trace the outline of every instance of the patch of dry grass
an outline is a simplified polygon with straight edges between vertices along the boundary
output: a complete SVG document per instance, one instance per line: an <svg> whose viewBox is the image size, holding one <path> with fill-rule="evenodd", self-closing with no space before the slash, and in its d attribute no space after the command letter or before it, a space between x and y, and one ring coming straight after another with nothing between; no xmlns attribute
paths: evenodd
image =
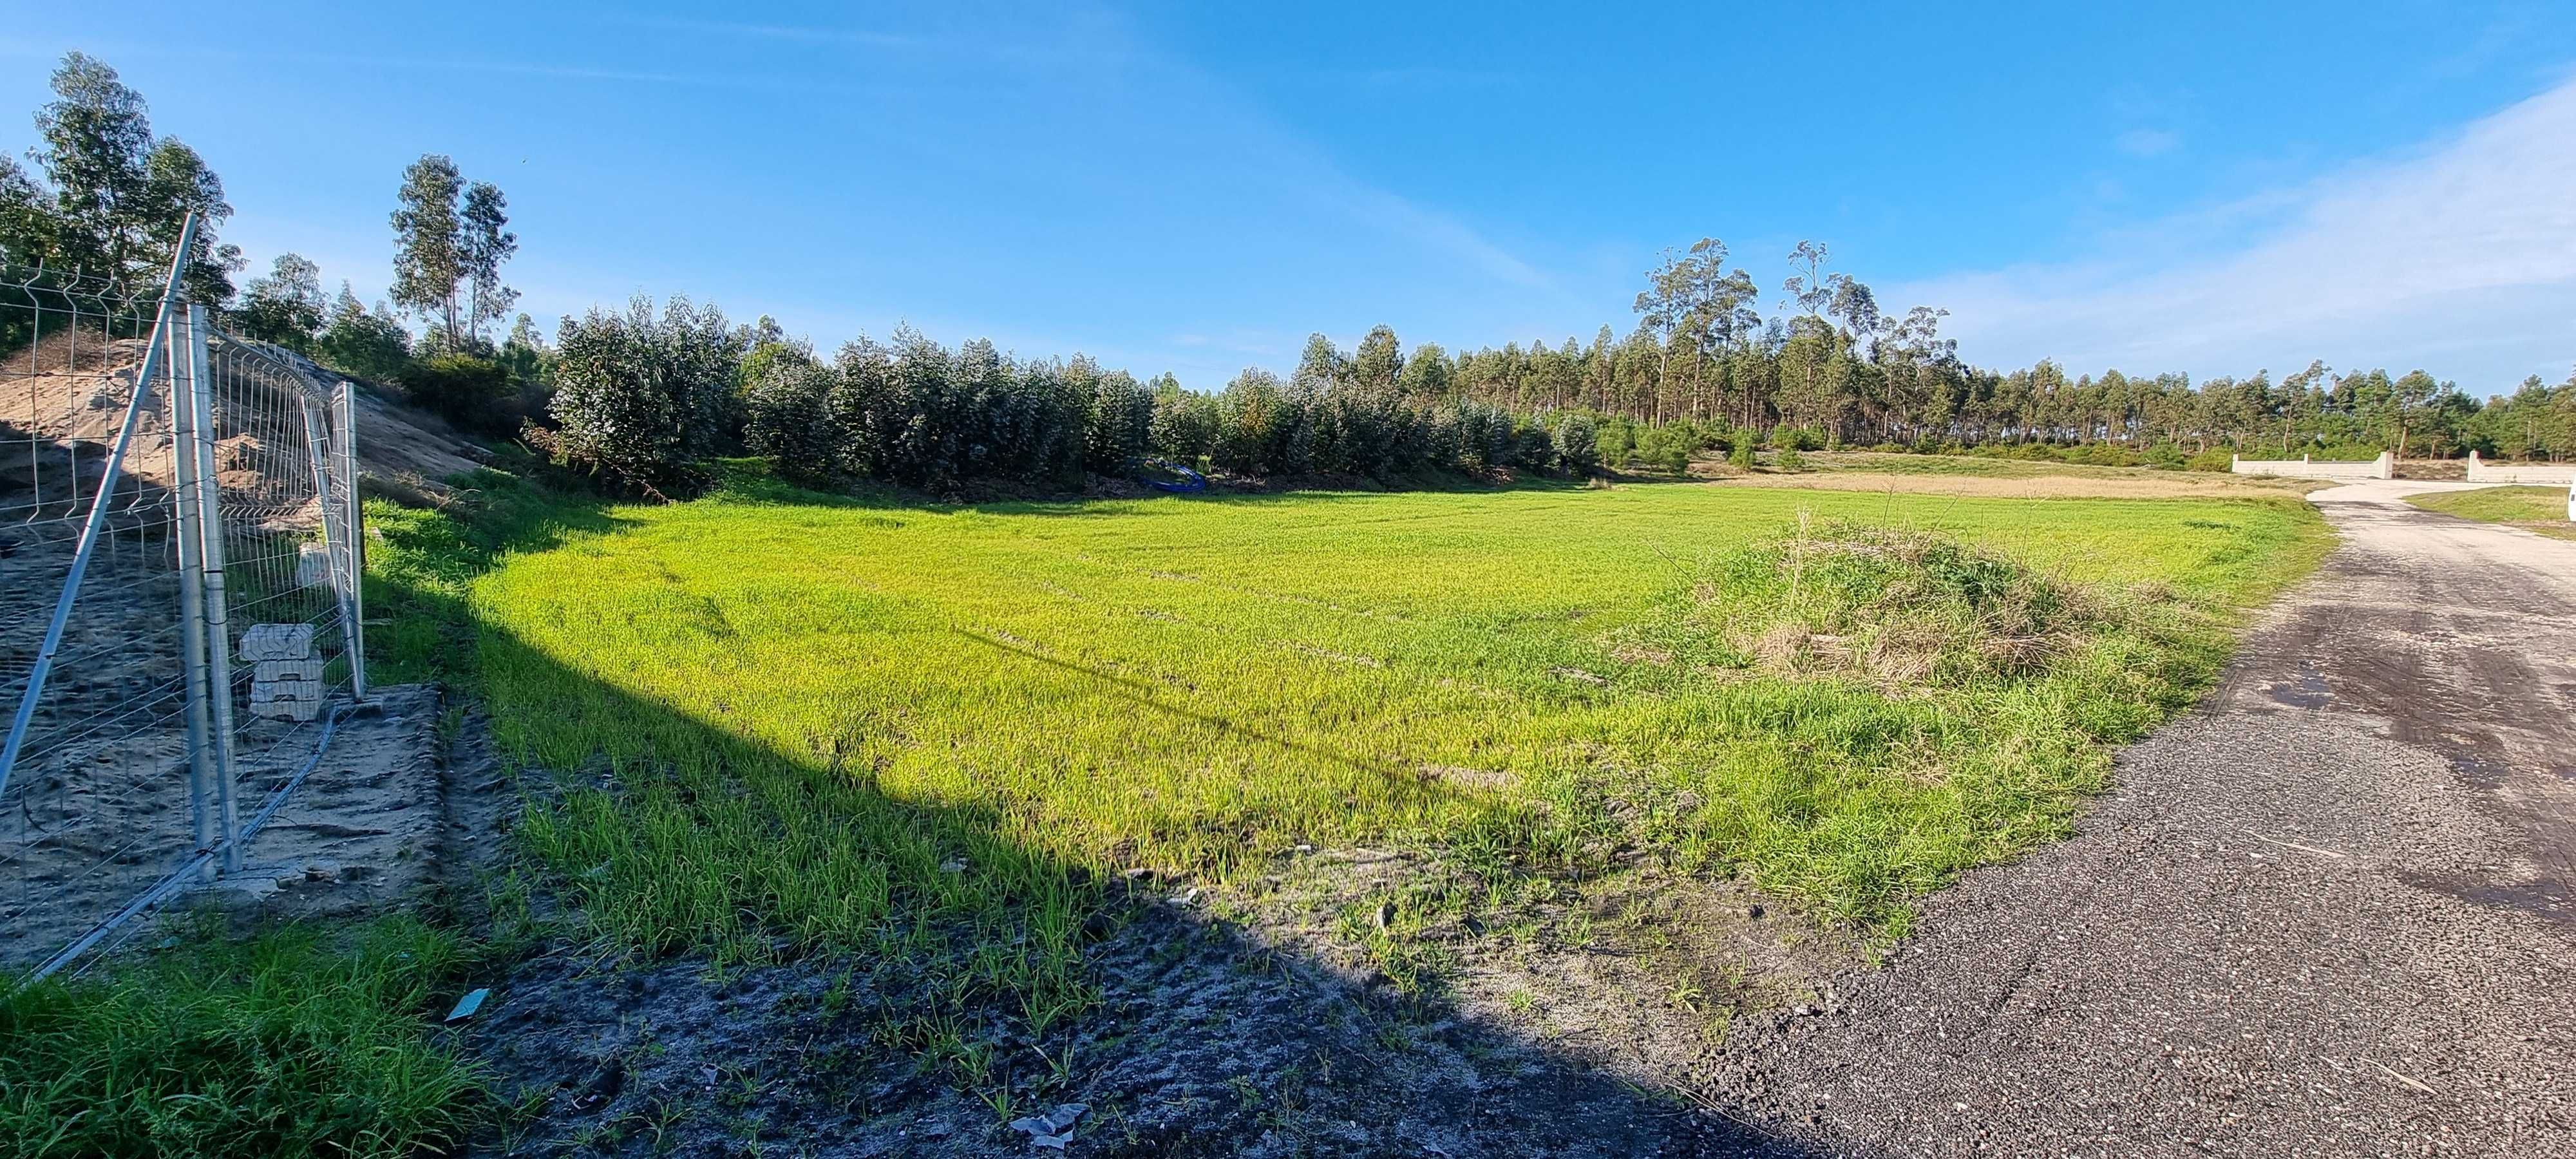
<svg viewBox="0 0 2576 1159"><path fill-rule="evenodd" d="M1712 478L1712 485L1736 488L1766 488L2015 499L2114 499L2237 498L2302 494L2328 484L2318 481L2059 465L2068 473L1997 476L1896 473L1867 470L1845 470L1800 474L1755 473Z"/></svg>

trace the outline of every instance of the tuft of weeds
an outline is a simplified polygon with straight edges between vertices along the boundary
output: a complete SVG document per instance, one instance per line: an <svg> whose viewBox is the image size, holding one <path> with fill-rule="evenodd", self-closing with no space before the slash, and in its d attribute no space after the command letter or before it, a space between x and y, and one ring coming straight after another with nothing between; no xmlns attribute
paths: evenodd
<svg viewBox="0 0 2576 1159"><path fill-rule="evenodd" d="M212 929L191 931L172 952L112 960L90 977L36 984L0 998L0 1137L11 1155L399 1156L444 1151L461 1144L491 1107L481 1071L433 1035L430 1022L454 997L471 951L456 938L410 918L390 916L338 934L301 924L237 942Z"/></svg>
<svg viewBox="0 0 2576 1159"><path fill-rule="evenodd" d="M1926 529L1832 522L1725 555L1692 590L1700 604L1689 620L1717 632L1741 660L1786 675L1859 675L1892 692L2018 679L2043 673L2083 651L2098 636L2128 624L2130 607L2107 589L2080 587L1995 551Z"/></svg>

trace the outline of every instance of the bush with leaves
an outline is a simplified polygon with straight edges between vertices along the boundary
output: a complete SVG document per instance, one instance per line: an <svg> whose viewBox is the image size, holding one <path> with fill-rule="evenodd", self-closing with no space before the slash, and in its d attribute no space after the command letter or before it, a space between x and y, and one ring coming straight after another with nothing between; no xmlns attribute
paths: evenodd
<svg viewBox="0 0 2576 1159"><path fill-rule="evenodd" d="M370 313L344 283L330 313L328 324L315 343L318 360L344 373L378 382L394 382L408 369L412 355L410 333L383 308Z"/></svg>
<svg viewBox="0 0 2576 1159"><path fill-rule="evenodd" d="M1153 449L1154 394L1124 371L1104 371L1089 357L1078 355L1065 366L1064 377L1069 388L1084 404L1084 465L1093 472L1109 474L1127 471Z"/></svg>
<svg viewBox="0 0 2576 1159"><path fill-rule="evenodd" d="M468 353L448 351L412 362L399 372L398 383L412 402L464 428L505 434L517 429L523 416L517 413L518 387L508 367L498 361Z"/></svg>
<svg viewBox="0 0 2576 1159"><path fill-rule="evenodd" d="M278 344L302 353L310 353L325 321L327 306L321 287L318 265L296 254L288 253L275 258L270 274L250 280L239 305L230 312L230 321L247 337Z"/></svg>
<svg viewBox="0 0 2576 1159"><path fill-rule="evenodd" d="M1183 391L1177 381L1166 374L1157 385L1150 424L1150 444L1155 455L1181 464L1195 466L1214 453L1222 420L1217 400L1208 394Z"/></svg>
<svg viewBox="0 0 2576 1159"><path fill-rule="evenodd" d="M697 459L725 452L726 420L742 349L719 311L675 296L656 317L651 300L639 296L621 313L598 310L563 324L555 360L557 387L550 410L561 427L558 443L567 462L595 473L620 486L658 493L695 481Z"/></svg>
<svg viewBox="0 0 2576 1159"><path fill-rule="evenodd" d="M1784 451L1815 451L1825 449L1828 439L1821 431L1805 427L1783 426L1771 431L1771 441L1774 446Z"/></svg>
<svg viewBox="0 0 2576 1159"><path fill-rule="evenodd" d="M744 392L746 450L775 459L780 474L802 483L823 484L842 472L844 434L834 416L833 397L839 382L834 370L802 357L783 357L767 360L754 374Z"/></svg>
<svg viewBox="0 0 2576 1159"><path fill-rule="evenodd" d="M1587 476L1597 473L1600 466L1600 430L1590 415L1576 413L1560 416L1551 431L1556 447L1556 459L1560 469L1572 475Z"/></svg>

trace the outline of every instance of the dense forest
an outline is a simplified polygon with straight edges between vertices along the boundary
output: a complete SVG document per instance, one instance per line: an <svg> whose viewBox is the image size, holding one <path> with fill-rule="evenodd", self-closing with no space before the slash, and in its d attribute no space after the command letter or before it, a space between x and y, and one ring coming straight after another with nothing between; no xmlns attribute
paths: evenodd
<svg viewBox="0 0 2576 1159"><path fill-rule="evenodd" d="M2192 382L2180 374L2070 374L2051 362L2003 372L1963 362L1935 307L1883 312L1869 287L1833 266L1826 246L1801 242L1766 314L1763 285L1714 238L1668 254L1648 275L1625 335L1604 323L1592 337L1453 353L1376 326L1349 351L1317 333L1289 375L1252 367L1213 392L1102 367L1086 357L1018 359L979 339L948 349L908 329L822 353L765 317L745 326L685 297L565 318L550 341L524 312L495 340L517 297L501 277L518 244L497 186L467 179L447 156L426 155L404 172L394 194L391 303L364 304L345 282L327 299L317 265L291 253L237 290L243 257L214 236L231 211L214 171L182 142L152 134L143 99L102 62L74 53L54 73L55 100L37 111L33 172L0 155L0 256L13 266L151 280L167 269L186 213L204 222L182 274L191 297L221 307L235 330L293 348L344 373L393 387L473 430L522 441L620 486L657 492L688 484L702 459L746 453L773 456L786 473L816 482L869 478L942 490L980 479L1063 485L1161 460L1246 476L1351 475L1393 480L1425 473L1677 468L1697 453L1854 447L2057 457L2117 465L2224 466L2227 456L2452 456L2562 459L2576 453L2576 375L2553 387L2537 377L2483 402L2423 371L2305 369Z"/></svg>

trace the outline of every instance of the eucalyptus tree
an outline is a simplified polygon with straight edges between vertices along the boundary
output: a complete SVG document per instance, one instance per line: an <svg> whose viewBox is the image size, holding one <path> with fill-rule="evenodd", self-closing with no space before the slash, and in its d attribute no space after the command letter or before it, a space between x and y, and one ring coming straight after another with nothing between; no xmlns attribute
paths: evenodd
<svg viewBox="0 0 2576 1159"><path fill-rule="evenodd" d="M449 341L463 336L457 289L466 275L458 207L463 180L451 157L433 154L423 156L405 169L390 222L397 241L390 295L394 302L435 325Z"/></svg>
<svg viewBox="0 0 2576 1159"><path fill-rule="evenodd" d="M475 182L466 188L461 206L458 251L467 287L465 318L467 331L478 339L485 324L499 320L509 312L520 295L501 282L500 269L518 250L517 236L508 230L507 202L499 188L488 182Z"/></svg>
<svg viewBox="0 0 2576 1159"><path fill-rule="evenodd" d="M231 314L247 336L288 346L300 352L309 351L324 323L328 304L321 287L319 266L295 253L284 253L274 259L270 273L250 280L245 287L240 306Z"/></svg>
<svg viewBox="0 0 2576 1159"><path fill-rule="evenodd" d="M1705 236L1680 255L1666 250L1662 264L1649 273L1649 288L1637 296L1634 305L1642 329L1654 339L1659 352L1654 419L1681 417L1678 411L1668 417L1664 412L1662 388L1669 385L1672 353L1686 352L1691 375L1688 397L1696 404L1702 400L1698 389L1704 380L1705 361L1729 348L1757 318L1753 305L1759 294L1749 274L1741 269L1726 270L1727 248L1721 240Z"/></svg>
<svg viewBox="0 0 2576 1159"><path fill-rule="evenodd" d="M145 101L109 65L75 51L65 56L50 78L55 99L36 111L37 145L28 155L42 172L41 181L13 163L0 168L0 251L12 260L117 278L157 278L171 263L187 217L197 213L200 222L192 250L181 263L181 283L191 299L220 307L234 296L230 275L242 266L238 248L218 242L217 229L232 213L219 178L194 150L176 138L153 135Z"/></svg>
<svg viewBox="0 0 2576 1159"><path fill-rule="evenodd" d="M1431 402L1449 397L1455 378L1455 369L1446 351L1438 343L1422 343L1404 361L1397 380L1400 392L1407 398L1416 402Z"/></svg>
<svg viewBox="0 0 2576 1159"><path fill-rule="evenodd" d="M500 269L517 251L517 237L507 229L507 199L491 182L467 183L451 157L427 153L406 168L390 220L396 243L392 299L430 324L442 343L469 348L482 346L484 327L506 315L519 295L500 281Z"/></svg>

